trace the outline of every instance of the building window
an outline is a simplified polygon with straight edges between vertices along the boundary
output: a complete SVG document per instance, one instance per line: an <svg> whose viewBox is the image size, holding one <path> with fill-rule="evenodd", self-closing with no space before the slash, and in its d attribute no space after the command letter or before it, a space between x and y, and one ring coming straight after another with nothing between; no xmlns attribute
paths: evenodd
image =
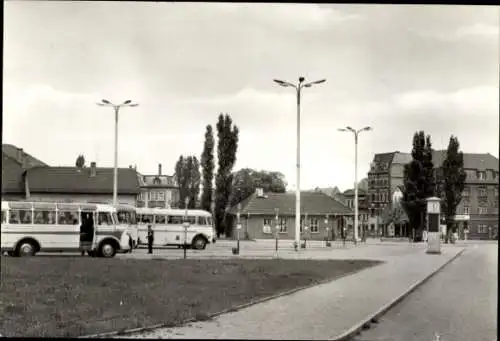
<svg viewBox="0 0 500 341"><path fill-rule="evenodd" d="M310 229L311 233L318 233L319 231L319 223L317 218L311 218L310 221Z"/></svg>
<svg viewBox="0 0 500 341"><path fill-rule="evenodd" d="M464 215L469 215L470 213L470 207L466 206L463 208Z"/></svg>
<svg viewBox="0 0 500 341"><path fill-rule="evenodd" d="M478 179L481 180L486 180L486 172L482 171L478 171L477 174Z"/></svg>
<svg viewBox="0 0 500 341"><path fill-rule="evenodd" d="M482 187L480 188L479 189L479 197L487 197L487 192L486 188Z"/></svg>
<svg viewBox="0 0 500 341"><path fill-rule="evenodd" d="M487 214L488 212L488 208L486 207L479 207L478 210L478 214Z"/></svg>
<svg viewBox="0 0 500 341"><path fill-rule="evenodd" d="M477 232L480 233L485 234L483 233L488 233L488 226L485 224L480 224L478 225L477 226Z"/></svg>
<svg viewBox="0 0 500 341"><path fill-rule="evenodd" d="M1 221L2 225L4 223L6 223L6 211L2 210L1 213Z"/></svg>
<svg viewBox="0 0 500 341"><path fill-rule="evenodd" d="M145 192L141 192L138 196L138 201L145 201L146 197Z"/></svg>
<svg viewBox="0 0 500 341"><path fill-rule="evenodd" d="M272 219L268 218L264 218L263 223L263 233L266 234L271 234L272 232Z"/></svg>
<svg viewBox="0 0 500 341"><path fill-rule="evenodd" d="M156 185L160 185L161 183L161 182L160 178L157 177L153 180L153 184Z"/></svg>
<svg viewBox="0 0 500 341"><path fill-rule="evenodd" d="M279 219L279 232L282 233L287 233L287 219L283 217Z"/></svg>
<svg viewBox="0 0 500 341"><path fill-rule="evenodd" d="M497 199L498 197L498 187L494 187L494 195Z"/></svg>
<svg viewBox="0 0 500 341"><path fill-rule="evenodd" d="M149 194L149 200L152 201L165 201L165 195L164 191L151 191Z"/></svg>

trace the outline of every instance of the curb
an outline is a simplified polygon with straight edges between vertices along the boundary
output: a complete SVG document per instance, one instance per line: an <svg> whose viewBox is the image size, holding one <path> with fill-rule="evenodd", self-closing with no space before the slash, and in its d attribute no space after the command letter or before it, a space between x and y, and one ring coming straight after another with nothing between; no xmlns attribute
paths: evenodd
<svg viewBox="0 0 500 341"><path fill-rule="evenodd" d="M209 320L224 314L237 311L256 304L262 303L281 297L290 295L300 291L324 284L341 279L341 278L358 273L360 271L367 269L366 267L353 272L346 273L332 279L326 279L286 291L247 302L237 306L228 308L212 314L208 314L206 318L202 319L191 318L173 326L171 323L163 323L145 327L141 327L119 331L108 332L104 333L81 336L77 338L103 338L113 336L118 336L149 331L162 328L178 328L186 325L190 323L199 322ZM381 262L379 265L385 262Z"/></svg>
<svg viewBox="0 0 500 341"><path fill-rule="evenodd" d="M380 309L374 313L363 319L352 327L346 331L339 335L331 339L337 341L347 341L352 340L353 337L357 336L360 331L364 329L372 323L378 321L378 319L393 307L399 303L410 294L444 268L449 264L462 255L466 251L463 249L423 279L418 281L412 285L402 294L391 301Z"/></svg>

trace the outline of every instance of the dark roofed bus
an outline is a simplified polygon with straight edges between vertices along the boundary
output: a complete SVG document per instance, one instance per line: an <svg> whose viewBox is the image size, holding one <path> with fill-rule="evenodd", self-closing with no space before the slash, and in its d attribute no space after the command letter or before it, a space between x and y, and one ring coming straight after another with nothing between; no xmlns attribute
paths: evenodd
<svg viewBox="0 0 500 341"><path fill-rule="evenodd" d="M128 252L130 248L130 236L125 227L119 225L115 209L112 205L85 203L72 203L1 201L1 253L7 252L11 256L32 256L39 252L86 252L90 255L109 258L114 257L116 253Z"/></svg>

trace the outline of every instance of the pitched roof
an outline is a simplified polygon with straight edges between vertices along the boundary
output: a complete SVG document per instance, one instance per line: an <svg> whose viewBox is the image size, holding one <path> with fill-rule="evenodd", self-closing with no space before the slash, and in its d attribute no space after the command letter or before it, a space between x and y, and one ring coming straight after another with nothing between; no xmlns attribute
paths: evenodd
<svg viewBox="0 0 500 341"><path fill-rule="evenodd" d="M24 193L24 185L22 176L24 171L21 164L14 159L8 156L6 153L2 152L2 175L1 179L2 185L2 193Z"/></svg>
<svg viewBox="0 0 500 341"><path fill-rule="evenodd" d="M392 162L392 164L406 164L412 161L412 155L408 153L395 152Z"/></svg>
<svg viewBox="0 0 500 341"><path fill-rule="evenodd" d="M37 159L16 146L9 144L2 144L2 153L9 157L13 159L20 164L22 163L19 159L19 151L22 151L24 157L26 162L26 166L29 167L44 166L48 166L47 164Z"/></svg>
<svg viewBox="0 0 500 341"><path fill-rule="evenodd" d="M155 187L155 186L160 187L178 187L176 184L175 178L174 176L166 175L146 175L138 174L139 178L140 185L142 186Z"/></svg>
<svg viewBox="0 0 500 341"><path fill-rule="evenodd" d="M399 152L388 152L390 153L385 153L375 154L374 158L374 162L377 163L391 163L393 159L395 154Z"/></svg>
<svg viewBox="0 0 500 341"><path fill-rule="evenodd" d="M337 194L341 192L340 191L336 185L335 187L331 187L323 188L317 187L313 190L316 192L321 192L331 197L333 197Z"/></svg>
<svg viewBox="0 0 500 341"><path fill-rule="evenodd" d="M241 214L245 215L249 213L251 215L275 215L275 208L279 208L279 215L295 215L295 193L267 193L265 197L259 197L254 193L246 199L241 202ZM352 215L353 211L345 205L323 193L319 192L301 192L301 212L311 215L331 215L335 214ZM233 214L237 213L237 206L233 206L229 212Z"/></svg>
<svg viewBox="0 0 500 341"><path fill-rule="evenodd" d="M36 167L27 170L29 188L31 193L70 193L93 194L112 194L113 190L113 168L96 168L96 175L93 177L90 176L91 167L81 169L74 167ZM139 193L139 184L136 170L132 168L118 168L118 194L135 194Z"/></svg>
<svg viewBox="0 0 500 341"><path fill-rule="evenodd" d="M354 198L355 194L354 189L348 189L342 193L344 197L348 197L353 196ZM358 196L366 196L367 192L366 190L359 188L358 189Z"/></svg>
<svg viewBox="0 0 500 341"><path fill-rule="evenodd" d="M464 169L473 169L484 170L488 169L498 171L499 169L499 159L488 153L463 153L464 161ZM433 150L433 162L435 167L441 167L446 157L446 150Z"/></svg>

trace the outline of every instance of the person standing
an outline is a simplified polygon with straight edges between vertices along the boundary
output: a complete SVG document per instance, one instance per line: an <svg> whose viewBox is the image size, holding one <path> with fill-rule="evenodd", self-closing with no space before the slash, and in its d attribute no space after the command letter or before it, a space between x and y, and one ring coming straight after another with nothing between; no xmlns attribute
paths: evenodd
<svg viewBox="0 0 500 341"><path fill-rule="evenodd" d="M148 244L148 254L152 254L154 238L154 230L153 232L152 227L149 223L148 228L147 234Z"/></svg>

